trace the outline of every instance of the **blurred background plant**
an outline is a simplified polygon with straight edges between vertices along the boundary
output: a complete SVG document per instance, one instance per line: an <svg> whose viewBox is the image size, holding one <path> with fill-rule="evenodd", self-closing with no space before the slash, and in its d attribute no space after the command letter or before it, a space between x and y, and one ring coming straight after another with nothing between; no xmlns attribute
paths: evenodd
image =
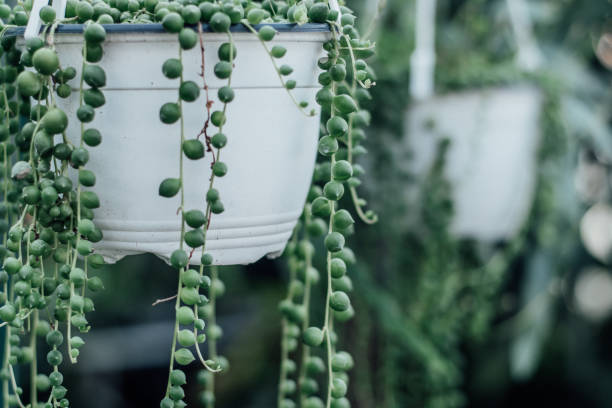
<svg viewBox="0 0 612 408"><path fill-rule="evenodd" d="M356 358L350 397L353 407L504 407L546 405L565 407L604 407L612 405L612 354L607 346L612 338L612 277L608 263L612 258L612 203L610 171L612 164L612 30L610 23L612 4L607 0L534 0L527 3L542 60L539 69L526 73L517 67L515 36L506 0L438 0L436 23L435 96L423 103L410 100L411 53L414 49L415 1L387 0L372 36L379 44L375 66L378 77L371 104L374 111L366 145L370 152L363 189L371 207L380 215L375 227L356 226L360 232L349 242L359 260L353 274L355 318L344 326L343 345ZM153 256L137 256L105 269L105 292L95 299L98 309L80 363L65 374L76 393L72 398L75 407L156 407L165 380L172 305L150 305L173 292L173 271ZM276 305L285 295L287 268L283 260L263 260L254 265L221 269L228 295L219 300L218 320L225 333L219 349L230 360L230 373L218 378L218 407L275 407L281 319ZM501 138L478 155L464 150L465 123L439 114L472 103L479 115L500 98L502 114L479 138L506 137L514 122L513 89L529 89L530 112L537 112L534 134L522 135L528 143L512 155ZM473 174L461 170L464 163L491 163L512 156L510 174L517 173L522 194L495 172L478 165ZM361 23L367 28L376 14L377 1L355 0L346 2L366 16ZM323 288L315 289L313 304L322 304ZM516 221L510 227L498 228L510 218ZM494 203L500 210L489 214Z"/></svg>
<svg viewBox="0 0 612 408"><path fill-rule="evenodd" d="M585 227L585 213L608 205L610 128L610 72L606 67L607 46L606 33L612 6L609 2L535 1L527 2L543 64L535 71L523 74L516 64L517 43L507 1L438 1L435 91L443 96L432 103L433 111L443 109L455 120L438 137L437 155L426 175L398 172L405 162L421 161L404 148L407 139L420 137L418 127L407 125L420 107L409 98L410 54L414 47L414 2L389 0L379 28L378 85L374 93L375 109L369 148L371 152L371 205L383 215L377 230L359 232L368 239L357 252L364 266L356 281L356 293L369 293L364 299L372 314L368 357L379 382L370 382L373 386L356 388L370 391L356 399L360 406L408 407L503 406L530 406L545 403L556 406L610 406L610 359L605 350L610 311L609 237L612 225L598 217ZM459 112L474 92L495 93L495 89L511 90L518 84L539 90L541 107L537 149L532 152L526 147L512 166L519 174L535 160L533 179L528 212L514 235L482 240L491 226L475 226L471 229L456 218L465 217L467 204L468 224L477 224L498 201L490 192L503 192L497 184L513 183L506 177L495 179L496 168L476 167L480 174L458 173L457 161L484 161L494 167L496 163L471 152L452 152L454 142L463 150L466 141L455 138L467 122L445 106L443 98L452 95L453 109ZM479 152L501 160L514 154L506 149L507 141L496 139L496 132L516 139L525 135L504 133L525 118L509 114L480 137L497 140L497 146ZM517 190L506 205L509 213L486 221L502 225L524 198ZM415 182L421 191L417 201L398 200L398 192ZM467 175L482 182L466 196L453 196L453 188L464 194ZM583 239L594 233L595 251L582 243L578 228L582 220ZM408 227L400 222L408 213L419 214ZM506 99L505 110L514 113L513 99ZM492 108L480 105L481 113ZM437 127L436 120L426 126Z"/></svg>

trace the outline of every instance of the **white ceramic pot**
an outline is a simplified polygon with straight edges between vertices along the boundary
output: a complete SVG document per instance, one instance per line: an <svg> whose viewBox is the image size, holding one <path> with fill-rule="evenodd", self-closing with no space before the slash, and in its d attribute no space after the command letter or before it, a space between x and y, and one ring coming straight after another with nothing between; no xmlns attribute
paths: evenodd
<svg viewBox="0 0 612 408"><path fill-rule="evenodd" d="M455 209L455 216L452 228L457 235L493 242L510 238L519 231L530 210L536 183L536 156L539 143L539 120L541 109L541 94L536 88L528 86L518 86L456 93L436 97L413 104L406 117L406 132L409 146L413 153L409 168L422 182L427 174L435 157L438 141L442 138L448 138L451 142L446 164L446 176L452 184Z"/></svg>
<svg viewBox="0 0 612 408"><path fill-rule="evenodd" d="M161 71L162 63L169 58L177 58L179 49L176 35L163 33L160 25L107 25L108 34L101 65L107 73L106 104L96 111L95 120L87 126L99 129L103 137L102 145L90 149L91 160L86 167L97 174L96 190L102 205L95 212L95 222L103 230L104 239L94 249L112 263L127 255L149 252L166 259L172 251L178 248L180 235L179 196L169 199L158 196L158 187L163 178L179 176L180 125L163 125L157 116L162 103L177 101L178 80L165 79ZM275 256L282 252L301 212L310 183L315 162L319 125L319 117L307 117L298 110L281 84L269 58L256 36L242 28L242 32L233 32L237 53L232 83L236 99L227 106L228 123L223 130L229 140L220 157L230 168L226 176L215 181L226 210L220 215L213 215L205 246L218 265L251 263L266 255ZM306 100L315 108L314 97L319 87L317 61L322 51L322 43L330 37L325 25L275 25L279 33L273 42L284 45L288 51L281 63L289 64L295 70L291 77L299 83L294 93L298 101ZM210 174L211 155L207 153L205 158L196 162L184 159L185 210L204 209ZM81 62L82 34L67 32L83 30L80 25L71 25L57 31L55 43L63 66L72 65L80 71ZM226 34L204 33L206 74L214 110L223 107L217 100L217 90L227 82L217 79L213 73L219 45L228 40ZM206 118L204 92L196 102L183 104L186 138L196 138ZM201 84L201 53L199 47L183 52L184 78ZM76 118L79 73L72 82L73 96L61 104L70 117L68 133L73 141L78 137L80 124ZM192 260L199 264L198 250ZM209 135L216 133L216 128L211 125Z"/></svg>

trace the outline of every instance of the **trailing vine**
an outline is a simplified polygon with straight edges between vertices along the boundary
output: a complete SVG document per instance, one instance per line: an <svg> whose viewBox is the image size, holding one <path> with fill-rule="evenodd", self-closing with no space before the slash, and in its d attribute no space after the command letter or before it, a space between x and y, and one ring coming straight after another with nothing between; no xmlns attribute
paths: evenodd
<svg viewBox="0 0 612 408"><path fill-rule="evenodd" d="M101 45L107 35L101 25L91 24L84 28L84 41L78 91L79 104L75 117L81 124L77 134L68 136L68 117L55 98L68 98L73 93L67 82L78 76L74 67L62 68L54 44L55 12L47 5L40 12L42 18L48 25L39 37L27 39L23 52L17 48L15 36L3 36L2 45L4 52L3 83L3 144L4 184L3 193L5 224L3 235L3 269L0 273L3 284L3 305L0 309L0 316L6 328L2 374L3 406L16 405L24 407L22 391L15 376L15 365L26 364L30 366L30 385L29 406L68 406L67 393L59 367L64 358L60 348L65 341L67 354L71 362L76 362L84 340L71 329L86 333L90 328L86 314L94 310L94 303L88 295L104 288L100 278L91 275L90 267L97 268L104 264L102 257L93 253L92 244L102 239L101 231L93 222L93 209L99 208L99 197L88 188L95 186L96 175L85 167L89 160L89 147L96 147L101 141L101 134L94 128L85 128L95 117L95 109L105 104L105 98L100 89L106 85L106 75L97 63L102 58ZM37 358L39 337L43 337L49 348L45 358L52 370L48 375L40 373ZM59 143L54 142L55 135L62 137ZM48 395L40 402L40 392ZM18 19L18 5L13 18ZM23 66L30 68L19 73Z"/></svg>
<svg viewBox="0 0 612 408"><path fill-rule="evenodd" d="M167 178L160 185L159 194L164 197L173 197L180 193L180 205L178 211L181 215L181 227L180 248L174 251L170 259L171 265L179 270L179 287L176 298L176 319L171 353L170 372L166 394L161 403L161 407L172 407L185 396L181 386L186 383L184 371L174 368L174 361L181 365L187 365L196 359L188 347L195 346L199 361L209 372L218 372L222 366L216 353L216 343L222 332L215 322L215 299L224 292L222 281L218 277L216 268L211 266L211 277L204 276L204 268L213 264L213 256L206 252L205 240L212 215L222 213L224 209L218 190L214 188L214 180L227 174L227 165L220 160L221 150L227 144L227 138L223 132L228 104L235 98L231 82L236 49L230 30L231 20L227 15L219 12L212 15L210 23L214 31L227 33L229 41L221 45L218 53L220 60L214 67L215 76L227 80L227 85L219 89L218 96L223 105L223 109L210 112L210 103L204 71L204 49L200 24L197 33L191 28L184 27L185 22L193 24L200 23L201 10L193 5L186 7L185 18L174 12L166 14L161 23L168 32L178 33L179 58L167 60L162 68L164 75L170 79L179 78L179 102L164 104L159 112L162 123L170 124L180 121L179 178ZM184 207L183 155L191 160L204 159L205 151L212 152L211 173L203 211L197 209L186 211ZM186 140L184 132L183 102L195 102L200 94L200 87L206 91L205 111L207 115L204 126L195 139ZM184 81L182 51L194 48L199 41L202 55L202 88L192 81ZM207 337L203 334L198 335L198 330L204 330L205 324L198 314L208 317L210 325L208 331L210 361L205 360L199 346ZM207 376L207 387L202 399L206 407L214 406L214 377ZM201 255L199 273L188 267L194 251L201 247ZM208 138L208 122L218 128L218 133ZM209 289L209 298L199 294L198 288ZM192 330L179 330L180 325L194 325ZM185 251L183 243L192 248L189 254ZM199 138L202 134L205 138L206 147ZM186 232L185 223L193 229ZM177 339L182 348L176 350Z"/></svg>
<svg viewBox="0 0 612 408"><path fill-rule="evenodd" d="M317 94L317 103L321 106L323 122L319 151L322 159L315 171L314 182L323 184L311 189L299 226L295 233L304 236L299 246L289 246L288 251L291 276L288 298L280 304L285 320L293 321L297 326L284 325L283 346L287 349L297 330L287 330L287 327L301 328L303 341L298 381L300 393L296 400L279 397L278 407L345 407L350 405L347 398L348 372L353 367L353 359L347 351L338 351L338 340L334 327L335 322L348 321L354 314L348 294L352 289L351 280L347 274L347 264L354 263L354 254L345 244L346 238L353 230L354 220L348 211L337 206L344 194L346 184L358 215L365 223L376 223L375 214L362 210L365 201L358 199L356 189L360 184L359 176L363 175L363 170L353 159L366 152L360 144L366 138L363 129L370 121L369 113L359 106L371 98L367 89L374 84L373 74L363 59L371 55L372 47L369 42L360 40L358 32L353 28L356 19L348 8L341 7L342 14L328 9L325 4L315 4L308 15L323 13L332 30L332 38L324 47L328 54L318 62L323 72L319 77L319 83L324 87ZM322 326L310 326L311 284L319 281L319 272L312 265L315 246L309 242L324 235L325 261L325 300ZM281 380L279 389L285 398L292 393L294 381L283 378L288 368L293 368L295 363L284 355L281 365ZM293 301L295 281L292 269L297 265L302 274L299 286L303 303L297 304ZM326 382L322 389L322 398L317 397L319 386L315 378L318 374L325 374ZM323 359L310 353L322 349Z"/></svg>

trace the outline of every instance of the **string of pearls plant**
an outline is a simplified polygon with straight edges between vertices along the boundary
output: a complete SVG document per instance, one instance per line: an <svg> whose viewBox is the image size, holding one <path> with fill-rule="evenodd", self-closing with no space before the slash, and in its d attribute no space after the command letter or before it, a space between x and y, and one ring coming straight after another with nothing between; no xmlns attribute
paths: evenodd
<svg viewBox="0 0 612 408"><path fill-rule="evenodd" d="M39 37L18 42L14 28L28 24L33 2L28 0L11 7L0 4L2 61L0 80L2 84L0 130L2 193L0 231L3 235L0 318L6 333L1 373L4 407L69 407L69 399L60 369L64 360L76 363L84 340L78 335L91 330L86 315L95 309L90 293L104 289L101 279L92 273L105 262L92 246L103 238L92 211L101 205L95 190L96 176L86 165L103 137L91 124L97 109L107 103L102 89L106 84L106 74L100 65L106 34L105 24L160 23L166 32L177 35L176 57L167 59L160 68L166 77L176 81L177 98L162 105L159 111L160 127L179 122L179 134L175 135L179 161L177 172L160 181L158 195L177 201L181 241L169 260L177 272L176 312L167 383L159 407L166 408L186 407L184 389L188 377L181 368L197 360L203 369L198 378L206 386L199 399L206 408L215 406L214 375L227 369L228 361L218 354L217 342L223 333L215 318L216 300L226 292L205 242L211 219L225 210L217 185L229 171L220 154L232 136L224 134L229 104L233 101L232 76L238 52L232 36L232 27L241 25L258 37L291 100L307 117L318 114L306 101L298 101L292 91L298 84L290 76L294 69L281 61L288 51L281 44L270 45L277 33L272 23L328 23L331 39L324 44L325 57L319 60L321 90L315 97L321 111L320 157L302 217L286 250L289 259L290 281L287 297L281 304L283 323L282 359L278 401L278 407L348 407L347 388L352 359L341 347L334 326L354 316L348 293L353 289L346 267L356 261L353 252L345 245L346 237L354 231L352 214L339 206L343 196L354 203L355 212L365 223L374 223L377 217L363 209L365 203L356 192L363 169L353 161L366 150L359 144L366 138L363 130L369 123L369 113L360 107L371 98L367 89L374 84L374 75L364 60L373 54L373 44L360 38L351 9L331 9L327 1L303 0L274 1L234 0L68 0L64 18L58 19L53 7L44 5L39 14L44 24ZM82 63L80 69L63 65L53 43L58 24L83 24ZM212 170L200 208L185 208L184 160L209 160ZM218 106L211 100L206 75L204 24L208 30L228 36L217 50L219 60L214 67L214 75L227 83L217 90ZM185 134L185 104L201 103L205 119L199 134ZM202 56L200 78L186 78L184 72L183 52L199 47ZM312 291L323 281L325 290L324 320L310 316ZM26 398L15 374L16 365L30 366L30 396ZM324 279L315 265L315 248L322 239L325 253ZM57 100L78 97L79 107L72 118ZM46 364L40 364L36 356L46 352ZM70 121L78 123L77 131L67 131ZM193 257L200 257L199 268L190 266ZM79 87L74 89L66 82L78 78ZM318 375L325 375L325 384L317 382Z"/></svg>
<svg viewBox="0 0 612 408"><path fill-rule="evenodd" d="M88 126L95 116L95 109L105 104L105 98L100 89L106 85L106 72L97 64L102 58L102 44L107 34L98 23L85 28L78 90L79 106L75 115L81 126L77 135L67 135L68 115L57 105L57 98L69 98L73 90L65 83L78 75L75 67L62 67L53 43L56 26L53 9L46 7L41 10L41 16L47 24L40 37L26 41L22 50L17 48L15 36L3 36L3 99L4 197L5 222L2 277L3 289L0 317L6 327L6 332L2 373L4 406L15 405L24 407L22 390L17 383L14 367L19 364L30 364L30 407L64 407L70 404L59 367L64 359L63 346L70 362L76 363L83 340L73 329L85 334L90 328L85 314L94 311L94 304L88 293L104 289L100 278L91 274L90 267L97 268L104 264L102 257L93 253L92 244L101 240L102 234L93 221L93 210L101 204L95 192L87 189L95 185L96 175L86 168L89 158L89 149L101 143L100 131ZM38 355L38 337L43 337L48 347L46 361L50 370L39 374ZM7 21L19 22L20 8L16 6ZM38 392L46 393L42 403Z"/></svg>
<svg viewBox="0 0 612 408"><path fill-rule="evenodd" d="M355 264L355 255L345 244L345 237L353 232L354 220L348 210L338 207L347 186L358 216L368 224L376 222L376 216L362 209L366 202L358 198L356 189L360 184L359 177L363 175L363 168L354 162L355 157L366 152L361 143L365 138L364 128L370 123L369 111L359 108L371 99L368 89L373 84L374 76L364 59L370 56L372 51L368 42L359 40L359 33L354 29L355 18L350 10L343 6L341 18L321 2L309 9L309 16L316 21L320 12L332 28L332 40L324 45L327 55L319 60L319 67L323 70L318 79L323 88L317 93L317 103L321 106L323 124L319 146L320 160L315 171L314 183L292 241L286 251L289 258L290 280L287 298L281 302L280 309L283 314L283 331L278 408L306 407L310 408L327 407L339 408L350 407L350 402L346 397L349 380L348 372L353 366L353 360L349 352L337 350L338 338L334 329L334 322L344 322L352 318L354 313L348 294L352 289L352 282L347 273L347 265ZM326 284L323 326L311 326L310 303L312 286L320 281L320 273L313 265L315 239L324 236ZM300 337L302 341L302 353L297 362L288 356L297 349ZM320 388L316 377L324 374L327 382ZM296 381L289 376L296 374L298 363L300 368ZM312 353L322 350L325 359Z"/></svg>

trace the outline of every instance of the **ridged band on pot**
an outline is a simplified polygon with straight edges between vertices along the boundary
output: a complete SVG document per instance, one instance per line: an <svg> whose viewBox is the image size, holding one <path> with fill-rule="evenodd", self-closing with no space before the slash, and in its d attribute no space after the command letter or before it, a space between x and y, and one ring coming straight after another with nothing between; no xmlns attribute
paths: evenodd
<svg viewBox="0 0 612 408"><path fill-rule="evenodd" d="M91 160L86 166L97 174L96 190L102 203L95 213L95 221L105 236L94 248L111 263L128 255L149 252L166 259L179 245L181 225L178 200L158 197L158 184L166 177L179 174L179 148L180 124L164 125L157 119L162 103L177 101L179 80L166 79L160 68L166 59L176 57L179 46L175 35L163 33L159 24L144 25L106 25L108 34L101 65L107 72L106 105L96 110L96 119L86 127L98 128L103 136L102 144L92 149ZM225 211L212 217L206 245L218 265L251 263L266 255L277 256L282 252L302 210L314 168L319 130L319 116L307 117L298 110L281 84L269 58L256 36L239 28L233 34L237 52L232 82L236 97L227 110L228 121L224 128L229 143L223 150L222 161L228 164L229 173L214 183L223 200ZM283 61L295 68L291 78L299 84L293 92L298 101L305 100L316 109L315 94L319 88L317 60L322 54L322 43L331 36L325 25L310 24L303 27L284 24L275 26L279 32L274 41L286 47L287 53ZM212 156L208 153L204 160L184 161L185 210L205 208ZM55 37L55 45L64 66L81 67L82 29L78 24L60 27ZM214 109L223 107L217 99L217 89L226 84L214 76L213 67L218 60L217 51L220 44L228 40L227 35L206 32L204 36L206 69L205 75ZM195 138L202 129L206 116L204 92L196 102L183 104L186 139ZM80 126L75 114L78 107L78 82L80 73L70 83L74 93L69 99L57 101L69 116L68 136L76 141ZM183 52L184 78L201 84L201 53L199 47ZM218 130L211 125L208 131L211 136ZM193 263L199 263L200 256L193 256Z"/></svg>

